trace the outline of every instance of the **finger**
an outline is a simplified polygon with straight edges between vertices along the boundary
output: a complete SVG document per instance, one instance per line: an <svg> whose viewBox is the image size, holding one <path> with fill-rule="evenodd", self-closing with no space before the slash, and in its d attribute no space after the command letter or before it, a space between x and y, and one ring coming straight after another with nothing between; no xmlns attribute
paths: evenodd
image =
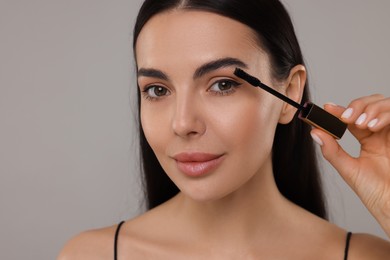
<svg viewBox="0 0 390 260"><path fill-rule="evenodd" d="M349 130L359 141L375 132L379 131L390 124L390 98L386 98L379 94L370 96L357 99L351 102L347 110L342 107L335 105L331 103L325 105L324 109L336 116L341 117L341 120L349 122Z"/></svg>
<svg viewBox="0 0 390 260"><path fill-rule="evenodd" d="M367 128L374 132L379 131L385 127L390 124L390 98L382 98L384 99L372 103L366 106L366 108L360 117L365 119L360 122L356 122L357 127L362 129ZM358 119L357 121L359 121L359 117Z"/></svg>
<svg viewBox="0 0 390 260"><path fill-rule="evenodd" d="M347 183L350 186L354 189L356 185L355 186L355 181L357 173L358 165L356 159L350 156L337 142L333 137L323 131L319 129L313 129L311 132L313 139L320 145L322 153L326 160L328 160L334 168L338 171L341 176Z"/></svg>
<svg viewBox="0 0 390 260"><path fill-rule="evenodd" d="M338 118L341 118L341 116L344 112L346 109L345 107L338 105L337 105L333 103L327 103L323 105L325 110Z"/></svg>
<svg viewBox="0 0 390 260"><path fill-rule="evenodd" d="M346 123L351 124L355 123L360 123L362 124L367 118L364 121L364 114L362 117L362 115L366 109L369 105L384 99L383 95L377 94L373 95L359 98L354 100L349 104L347 108L343 113L340 118ZM365 116L367 117L367 113Z"/></svg>
<svg viewBox="0 0 390 260"><path fill-rule="evenodd" d="M372 132L376 132L380 131L386 127L389 127L390 125L390 113L386 113L388 114L382 114L380 115L368 122L367 126Z"/></svg>

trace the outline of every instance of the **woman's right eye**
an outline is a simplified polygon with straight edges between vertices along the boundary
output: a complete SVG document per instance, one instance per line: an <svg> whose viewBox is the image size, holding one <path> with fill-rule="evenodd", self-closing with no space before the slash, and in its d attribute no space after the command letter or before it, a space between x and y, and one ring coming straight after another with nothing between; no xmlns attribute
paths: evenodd
<svg viewBox="0 0 390 260"><path fill-rule="evenodd" d="M162 86L154 85L147 87L146 89L142 91L144 96L146 99L155 100L161 98L161 97L170 95L170 91L166 88Z"/></svg>

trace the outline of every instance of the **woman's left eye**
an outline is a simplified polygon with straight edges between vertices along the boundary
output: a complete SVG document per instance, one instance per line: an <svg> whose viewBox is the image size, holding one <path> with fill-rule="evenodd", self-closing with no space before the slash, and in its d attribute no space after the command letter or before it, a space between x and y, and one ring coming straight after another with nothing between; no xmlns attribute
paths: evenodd
<svg viewBox="0 0 390 260"><path fill-rule="evenodd" d="M214 92L212 93L223 95L227 95L233 93L240 84L232 80L220 80L216 82L209 88L209 91Z"/></svg>

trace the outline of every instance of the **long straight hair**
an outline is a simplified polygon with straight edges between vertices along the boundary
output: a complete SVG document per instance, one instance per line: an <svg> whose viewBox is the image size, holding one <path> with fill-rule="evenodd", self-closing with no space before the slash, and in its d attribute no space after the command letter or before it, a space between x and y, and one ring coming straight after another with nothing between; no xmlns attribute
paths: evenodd
<svg viewBox="0 0 390 260"><path fill-rule="evenodd" d="M303 58L290 16L280 1L276 0L145 0L139 12L134 29L133 40L134 57L136 56L135 47L139 34L143 27L154 15L174 9L207 11L227 17L246 25L252 29L260 47L267 52L270 58L273 78L277 80L282 80L287 78L292 68L299 64L305 65ZM327 215L315 149L310 133L311 127L304 123L295 115L292 121L287 125L278 124L273 142L272 155L274 177L279 190L287 199L318 216L326 219ZM145 196L148 210L155 207L171 198L180 191L165 173L146 139L140 121L140 93L138 89L138 120L141 154L141 170L143 175ZM309 100L309 90L308 81L306 81L302 99L302 103Z"/></svg>

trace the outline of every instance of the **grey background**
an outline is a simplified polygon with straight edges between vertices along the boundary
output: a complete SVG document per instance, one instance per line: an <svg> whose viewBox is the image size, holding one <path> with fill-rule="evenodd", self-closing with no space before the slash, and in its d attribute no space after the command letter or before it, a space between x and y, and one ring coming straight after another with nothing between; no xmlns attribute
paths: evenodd
<svg viewBox="0 0 390 260"><path fill-rule="evenodd" d="M141 0L69 0L65 1L43 0L0 0L0 259L54 259L65 242L71 237L84 230L115 224L121 220L132 217L142 211L142 199L139 185L135 128L135 81L131 45L131 29ZM347 106L351 99L373 93L390 94L388 81L390 54L388 50L390 44L389 17L390 2L386 0L346 0L342 1L284 0L291 13L308 65L314 102L320 105L329 101ZM366 232L385 237L384 233L357 198L325 161L322 165L327 190L332 222L354 232ZM357 154L358 146L348 134L341 142L352 154Z"/></svg>

